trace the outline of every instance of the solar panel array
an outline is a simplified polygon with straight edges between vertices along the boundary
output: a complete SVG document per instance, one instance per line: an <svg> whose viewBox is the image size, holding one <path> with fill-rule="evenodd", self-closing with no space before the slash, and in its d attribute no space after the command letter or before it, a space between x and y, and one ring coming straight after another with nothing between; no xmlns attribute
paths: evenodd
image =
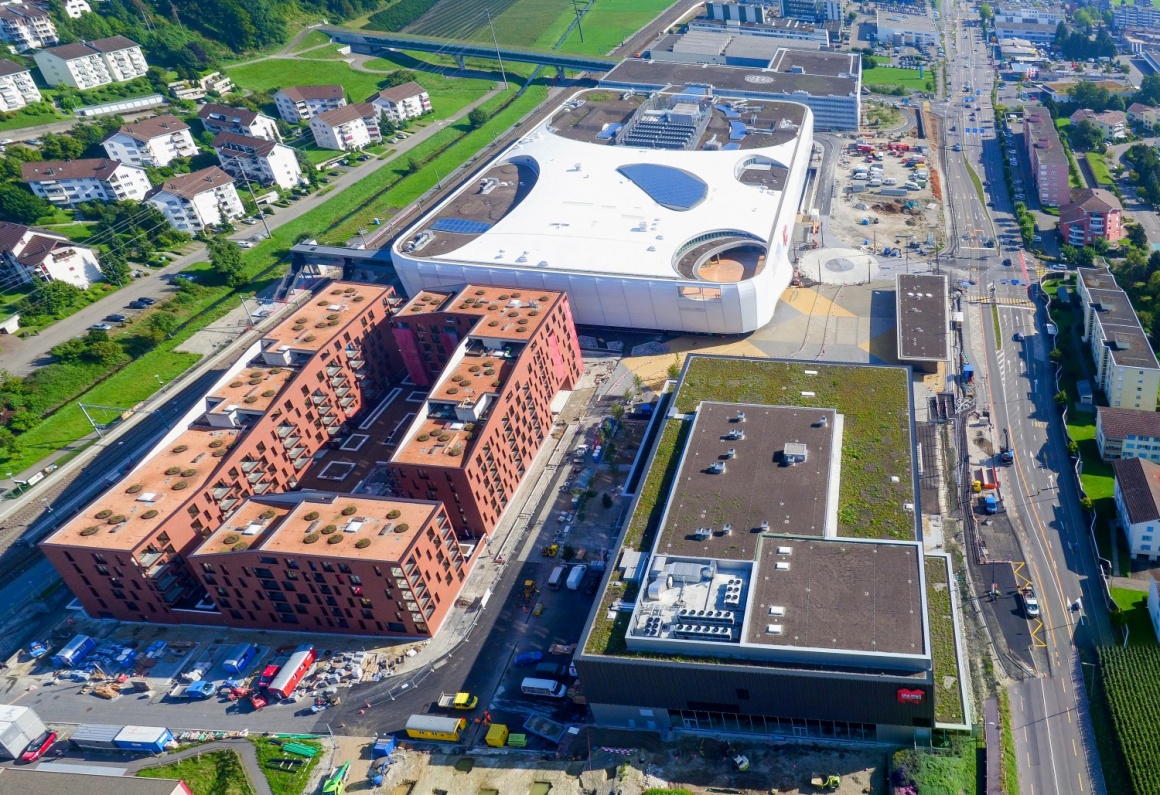
<svg viewBox="0 0 1160 795"><path fill-rule="evenodd" d="M457 218L440 218L432 224L431 229L437 231L461 234L482 234L488 231L492 225L487 223Z"/></svg>
<svg viewBox="0 0 1160 795"><path fill-rule="evenodd" d="M707 184L695 175L677 168L655 164L628 164L616 169L661 206L678 211L691 210L706 198L708 190Z"/></svg>

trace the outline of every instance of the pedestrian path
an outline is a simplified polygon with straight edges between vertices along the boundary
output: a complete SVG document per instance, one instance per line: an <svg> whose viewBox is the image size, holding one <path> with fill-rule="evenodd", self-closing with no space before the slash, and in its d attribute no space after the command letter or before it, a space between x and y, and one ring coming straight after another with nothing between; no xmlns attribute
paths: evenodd
<svg viewBox="0 0 1160 795"><path fill-rule="evenodd" d="M255 795L273 795L272 791L261 767L254 744L246 739L227 739L193 747L167 754L161 757L149 757L133 761L125 765L130 775L135 776L139 771L150 768L163 766L215 751L232 751L238 754Z"/></svg>

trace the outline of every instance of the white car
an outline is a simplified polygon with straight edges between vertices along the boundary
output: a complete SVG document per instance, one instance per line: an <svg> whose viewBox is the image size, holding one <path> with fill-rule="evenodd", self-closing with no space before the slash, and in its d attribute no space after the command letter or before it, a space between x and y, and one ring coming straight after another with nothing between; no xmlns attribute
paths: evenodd
<svg viewBox="0 0 1160 795"><path fill-rule="evenodd" d="M243 249L248 249L253 248L255 244L253 242L244 240L242 241L237 241L237 245Z"/></svg>

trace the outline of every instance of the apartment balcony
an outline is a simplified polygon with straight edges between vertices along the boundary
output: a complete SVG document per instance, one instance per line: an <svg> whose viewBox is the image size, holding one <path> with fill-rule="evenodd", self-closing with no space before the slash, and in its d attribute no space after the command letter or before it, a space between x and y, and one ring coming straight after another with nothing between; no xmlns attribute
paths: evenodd
<svg viewBox="0 0 1160 795"><path fill-rule="evenodd" d="M241 470L247 474L255 470L259 466L260 462L254 461L245 461L240 466Z"/></svg>

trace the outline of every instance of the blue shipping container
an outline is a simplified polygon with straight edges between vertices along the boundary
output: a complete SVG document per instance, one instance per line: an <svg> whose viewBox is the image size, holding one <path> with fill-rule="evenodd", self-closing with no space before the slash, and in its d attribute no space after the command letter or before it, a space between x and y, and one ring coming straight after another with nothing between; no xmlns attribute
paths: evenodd
<svg viewBox="0 0 1160 795"><path fill-rule="evenodd" d="M83 635L77 635L58 652L50 658L52 663L59 667L75 666L97 646L96 642L90 637Z"/></svg>
<svg viewBox="0 0 1160 795"><path fill-rule="evenodd" d="M234 647L229 650L226 655L223 662L223 666L226 671L233 674L240 674L244 672L254 660L258 649L254 644L246 643Z"/></svg>
<svg viewBox="0 0 1160 795"><path fill-rule="evenodd" d="M159 753L165 750L167 745L175 740L169 730L162 727L126 726L114 739L114 743L118 749L154 753Z"/></svg>

